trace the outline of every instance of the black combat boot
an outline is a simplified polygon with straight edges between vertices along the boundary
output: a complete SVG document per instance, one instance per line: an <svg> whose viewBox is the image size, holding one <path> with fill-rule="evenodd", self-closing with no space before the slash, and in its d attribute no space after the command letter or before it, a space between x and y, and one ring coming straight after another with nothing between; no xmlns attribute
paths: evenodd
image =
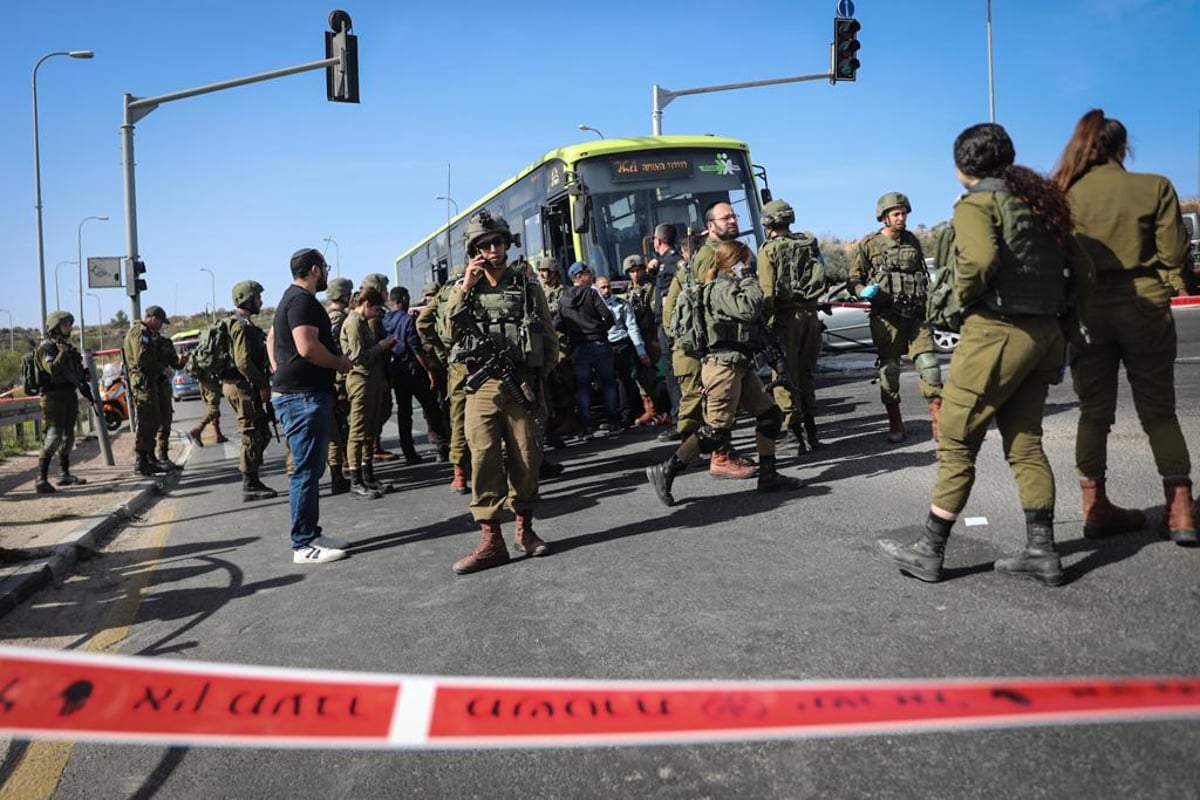
<svg viewBox="0 0 1200 800"><path fill-rule="evenodd" d="M330 466L331 495L339 495L349 492L351 487L350 481L343 472L343 467L340 463Z"/></svg>
<svg viewBox="0 0 1200 800"><path fill-rule="evenodd" d="M364 484L376 491L381 495L391 492L394 488L392 482L378 480L375 475L372 462L364 465L362 471Z"/></svg>
<svg viewBox="0 0 1200 800"><path fill-rule="evenodd" d="M1048 510L1026 510L1027 546L1013 557L999 560L994 563L995 572L1011 576L1030 579L1049 586L1060 586L1064 581L1060 558L1055 549L1053 530L1053 512Z"/></svg>
<svg viewBox="0 0 1200 800"><path fill-rule="evenodd" d="M662 503L670 508L675 502L671 489L675 476L685 469L686 465L673 455L661 464L649 467L645 470L647 478Z"/></svg>
<svg viewBox="0 0 1200 800"><path fill-rule="evenodd" d="M802 418L803 428L807 437L808 446L810 450L815 451L820 447L817 428L814 416L808 415Z"/></svg>
<svg viewBox="0 0 1200 800"><path fill-rule="evenodd" d="M562 463L553 462L543 457L539 470L539 480L547 480L559 477L565 471L565 467Z"/></svg>
<svg viewBox="0 0 1200 800"><path fill-rule="evenodd" d="M167 449L161 447L158 451L157 462L163 469L164 472L181 471L182 467L169 459Z"/></svg>
<svg viewBox="0 0 1200 800"><path fill-rule="evenodd" d="M923 534L919 540L909 546L892 539L880 539L878 544L883 553L896 563L902 572L926 582L938 582L943 579L942 568L945 546L954 522L943 519L931 513L925 523Z"/></svg>
<svg viewBox="0 0 1200 800"><path fill-rule="evenodd" d="M790 429L787 441L796 445L797 455L805 455L809 449L806 444L805 437L803 429L797 426Z"/></svg>
<svg viewBox="0 0 1200 800"><path fill-rule="evenodd" d="M42 495L55 493L56 489L51 485L48 479L48 473L50 456L43 456L39 458L38 467L38 477L35 481L35 490L37 494Z"/></svg>
<svg viewBox="0 0 1200 800"><path fill-rule="evenodd" d="M356 469L351 471L350 484L349 488L351 493L359 497L371 499L377 499L383 496L381 493L364 482L363 477L363 473L361 469Z"/></svg>
<svg viewBox="0 0 1200 800"><path fill-rule="evenodd" d="M160 466L149 454L142 452L136 452L134 469L134 473L142 476L151 477L161 475L166 471L164 467Z"/></svg>
<svg viewBox="0 0 1200 800"><path fill-rule="evenodd" d="M243 502L249 502L275 498L278 494L276 491L265 485L259 479L257 474L247 473L243 479Z"/></svg>
<svg viewBox="0 0 1200 800"><path fill-rule="evenodd" d="M57 482L59 486L76 485L82 485L87 483L86 479L81 478L74 475L70 472L70 462L69 457L64 456L60 458L60 474Z"/></svg>
<svg viewBox="0 0 1200 800"><path fill-rule="evenodd" d="M803 484L798 478L785 476L778 473L776 465L776 458L774 454L770 455L762 454L759 458L759 468L756 491L765 492L800 488ZM803 448L803 440L797 431L797 438Z"/></svg>

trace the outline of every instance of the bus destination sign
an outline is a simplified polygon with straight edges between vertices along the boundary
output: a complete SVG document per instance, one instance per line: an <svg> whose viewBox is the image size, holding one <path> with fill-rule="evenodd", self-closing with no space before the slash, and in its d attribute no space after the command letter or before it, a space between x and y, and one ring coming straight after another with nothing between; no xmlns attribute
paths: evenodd
<svg viewBox="0 0 1200 800"><path fill-rule="evenodd" d="M694 173L694 160L688 156L678 155L647 154L631 157L610 160L611 177L614 182L650 179L670 179L691 177Z"/></svg>

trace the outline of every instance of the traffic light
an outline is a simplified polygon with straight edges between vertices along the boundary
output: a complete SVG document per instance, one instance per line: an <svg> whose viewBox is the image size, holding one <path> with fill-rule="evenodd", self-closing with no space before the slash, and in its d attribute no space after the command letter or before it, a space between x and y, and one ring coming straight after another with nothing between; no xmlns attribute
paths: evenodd
<svg viewBox="0 0 1200 800"><path fill-rule="evenodd" d="M856 54L862 45L858 40L858 33L861 29L861 25L856 19L845 17L835 17L834 24L834 81L855 81L857 70L861 66Z"/></svg>
<svg viewBox="0 0 1200 800"><path fill-rule="evenodd" d="M332 30L325 32L325 54L327 59L340 58L339 63L326 67L327 99L334 102L359 103L359 95L357 37L350 33L352 23L349 14L342 10L335 10L330 14L329 25Z"/></svg>
<svg viewBox="0 0 1200 800"><path fill-rule="evenodd" d="M139 259L130 259L126 261L126 287L128 296L133 297L137 297L148 288L145 278L139 277L146 272L146 265Z"/></svg>

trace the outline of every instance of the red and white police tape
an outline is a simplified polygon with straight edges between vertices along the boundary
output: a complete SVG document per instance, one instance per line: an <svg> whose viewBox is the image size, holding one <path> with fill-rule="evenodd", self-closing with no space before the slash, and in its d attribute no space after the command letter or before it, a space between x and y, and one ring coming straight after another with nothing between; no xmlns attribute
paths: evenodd
<svg viewBox="0 0 1200 800"><path fill-rule="evenodd" d="M842 736L941 730L1188 718L1200 718L1200 677L1037 678L757 682L656 682L454 678L253 667L59 651L0 647L0 735L22 738L224 746L320 748L402 749L659 744Z"/></svg>

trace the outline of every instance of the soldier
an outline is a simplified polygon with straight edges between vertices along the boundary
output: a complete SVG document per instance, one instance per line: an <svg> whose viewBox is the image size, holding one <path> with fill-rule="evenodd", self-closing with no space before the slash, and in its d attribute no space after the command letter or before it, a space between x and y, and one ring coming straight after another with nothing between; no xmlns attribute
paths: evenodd
<svg viewBox="0 0 1200 800"><path fill-rule="evenodd" d="M954 142L954 158L959 178L968 192L954 206L956 289L963 311L963 323L945 391L937 449L938 471L930 511L920 540L908 546L892 539L879 540L879 547L904 572L926 582L942 581L943 554L952 526L968 500L976 475L975 460L993 418L1000 432L1005 457L1013 473L1026 522L1027 545L1018 555L994 563L995 572L1057 586L1064 580L1054 541L1055 480L1042 446L1042 422L1049 385L1060 382L1065 350L1064 327L1073 327L1073 338L1080 338L1078 317L1068 326L1071 275L1090 284L1091 264L1072 237L1071 213L1064 195L1054 184L1029 169L1014 164L1015 150L1004 128L991 122L966 128Z"/></svg>
<svg viewBox="0 0 1200 800"><path fill-rule="evenodd" d="M705 211L707 237L691 256L688 264L680 263L663 304L663 324L670 329L675 302L685 282L690 279L702 283L714 265L716 249L721 242L736 240L739 234L738 217L728 202L716 202ZM686 354L676 342L672 352L673 371L680 387L680 402L676 428L680 438L684 440L704 426L703 394L700 360ZM724 443L710 456L710 474L716 477L730 479L746 479L755 476L755 466L753 462L740 456Z"/></svg>
<svg viewBox="0 0 1200 800"><path fill-rule="evenodd" d="M201 395L205 408L205 416L192 428L188 430L187 435L195 446L204 447L202 436L205 428L211 424L215 434L215 442L219 444L229 441L220 428L220 402L222 395L222 390L220 382L197 378L201 387Z"/></svg>
<svg viewBox="0 0 1200 800"><path fill-rule="evenodd" d="M754 357L766 342L767 330L763 313L763 293L750 266L752 254L748 246L738 240L724 240L715 247L712 265L704 275L703 299L706 328L707 353L704 357L701 376L706 396L703 426L687 436L677 450L663 463L646 469L647 478L661 501L670 508L675 502L671 489L674 478L702 453L714 453L729 446L737 412L742 409L756 418L755 438L759 461L757 490L762 492L799 488L799 479L780 475L776 468L775 440L782 427L783 413L766 392L754 369Z"/></svg>
<svg viewBox="0 0 1200 800"><path fill-rule="evenodd" d="M346 474L346 457L349 429L349 399L346 391L345 374L337 371L334 376L335 403L333 411L327 462L330 471L331 494L335 495L349 492L350 482ZM353 289L352 281L348 278L336 277L328 281L326 296L328 303L327 312L330 319L332 336L336 354L341 355L340 342L341 330L348 312Z"/></svg>
<svg viewBox="0 0 1200 800"><path fill-rule="evenodd" d="M482 332L503 349L514 364L515 373L506 382L525 395L518 399L495 375L477 375L481 383L467 396L466 433L472 456L472 516L481 526L481 541L474 551L453 565L455 573L464 574L509 562L509 553L501 533L500 514L506 502L516 514L515 550L534 556L548 555L549 547L533 530L533 516L538 500L538 477L542 454L541 432L533 410L538 402L533 393L541 387L538 371L557 360L557 342L545 296L539 285L509 268L506 254L514 239L505 220L482 209L469 219L464 236L469 261L463 281L452 289L446 318L455 347L453 358L470 370L480 368L473 355L479 343L468 340L469 332L453 315L461 308L471 315Z"/></svg>
<svg viewBox="0 0 1200 800"><path fill-rule="evenodd" d="M59 486L85 484L86 480L70 473L70 458L78 417L79 405L77 392L92 402L91 389L81 355L71 342L71 331L74 321L73 315L65 311L56 311L48 315L45 328L46 336L38 345L35 354L35 362L39 373L40 401L44 430L43 446L39 455L38 472L35 488L37 494L51 494L57 490L48 481L49 463L57 451L60 467Z"/></svg>
<svg viewBox="0 0 1200 800"><path fill-rule="evenodd" d="M381 436L383 427L390 418L392 407L392 395L389 376L384 369L380 378L372 382L375 406L373 414L373 424L377 426L373 435L374 461L386 461L397 460L397 455L383 448ZM360 284L360 291L365 288L374 288L385 302L389 294L389 278L381 273L371 273L364 277ZM374 341L379 342L387 337L382 325L382 309L381 313L371 318L368 323Z"/></svg>
<svg viewBox="0 0 1200 800"><path fill-rule="evenodd" d="M346 378L346 390L350 405L348 445L348 458L350 469L350 491L359 497L380 498L387 488L375 478L373 465L376 454L374 443L380 425L374 416L382 411L377 392L386 383L384 361L396 342L394 337L375 338L370 322L382 316L383 298L373 286L361 288L351 301L352 308L342 326L340 341L341 350L353 365Z"/></svg>
<svg viewBox="0 0 1200 800"><path fill-rule="evenodd" d="M174 411L174 405L170 380L175 370L184 369L185 362L176 349L174 343L161 333L153 342L159 351L160 360L166 365L166 379L155 384L159 409L158 428L156 434L157 462L169 470L181 470L182 466L169 460L169 450ZM164 321L164 326L169 325L169 321Z"/></svg>
<svg viewBox="0 0 1200 800"><path fill-rule="evenodd" d="M559 359L548 369L544 382L544 396L548 411L546 441L556 447L564 446L562 436L573 432L577 426L575 414L576 398L574 370L570 362L571 348L566 336L559 338ZM544 257L538 261L538 273L551 315L552 320L557 324L559 320L559 308L565 289L561 279L561 267L556 258Z"/></svg>
<svg viewBox="0 0 1200 800"><path fill-rule="evenodd" d="M128 366L131 392L136 411L137 428L135 434L135 473L147 476L161 474L169 469L154 458L155 436L159 432L163 406L161 387L166 391L166 409L170 411L170 393L169 378L171 369L168 362L164 360L165 351L159 346L160 332L168 319L161 306L153 305L147 308L143 318L132 325L123 342L124 355Z"/></svg>
<svg viewBox="0 0 1200 800"><path fill-rule="evenodd" d="M675 249L679 233L673 224L662 223L655 228L652 241L652 245L655 255L646 265L647 274L653 285L653 311L660 356L665 355L661 362L670 403L669 415L672 422L678 418L681 393L672 365L672 345L663 323L663 305L681 261L681 254ZM673 426L657 436L659 441L674 441L678 439L678 432Z"/></svg>
<svg viewBox="0 0 1200 800"><path fill-rule="evenodd" d="M450 435L446 455L452 466L452 480L449 488L459 495L468 492L466 474L470 459L467 447L464 421L466 401L464 382L466 376L464 364L453 362L451 355L452 342L445 316L455 284L465 271L465 267L457 266L451 272L450 279L418 317L417 328L424 344L446 367L445 391L447 398L444 407Z"/></svg>
<svg viewBox="0 0 1200 800"><path fill-rule="evenodd" d="M1177 418L1174 367L1177 349L1175 324L1169 298L1184 289L1181 273L1190 249L1175 189L1164 176L1126 172L1127 132L1121 121L1105 117L1102 109L1092 109L1079 120L1052 178L1068 195L1078 241L1095 263L1096 283L1084 320L1090 334L1089 341L1071 342L1071 372L1079 406L1075 461L1083 494L1084 536L1094 538L1143 529L1147 520L1140 510L1126 510L1111 503L1106 496L1107 439L1116 414L1118 371L1124 366L1141 427L1147 436L1165 494L1168 536L1179 546L1200 545L1195 524L1190 455Z"/></svg>
<svg viewBox="0 0 1200 800"><path fill-rule="evenodd" d="M825 289L824 264L816 238L810 233L793 233L789 227L795 220L794 209L783 200L772 200L764 205L761 216L767 240L759 250L757 264L758 277L764 296L764 313L769 327L782 345L786 375L792 386L775 385L773 392L775 400L784 413L784 429L789 431L801 454L819 446L815 417L816 407L814 375L820 349L820 325L816 301Z"/></svg>
<svg viewBox="0 0 1200 800"><path fill-rule="evenodd" d="M654 306L656 293L654 284L648 280L645 258L638 253L626 257L623 263L624 271L630 282L627 291L627 301L633 310L635 321L644 343L647 359L636 361L634 365L637 384L641 391L642 414L634 419L634 424L639 426L652 424L656 418L655 397L655 367L659 361L662 352L657 333Z"/></svg>
<svg viewBox="0 0 1200 800"><path fill-rule="evenodd" d="M876 208L877 220L884 223L884 228L864 237L858 244L849 277L855 294L871 303L870 324L879 367L881 401L885 407L889 420L888 443L904 442L906 434L900 409L899 381L901 356L907 353L918 370L922 395L929 403L933 436L937 437L942 383L939 360L934 350L931 332L925 321L928 275L921 246L918 240L905 226L912 209L907 196L899 192L889 192L879 198Z"/></svg>
<svg viewBox="0 0 1200 800"><path fill-rule="evenodd" d="M267 407L270 402L270 368L266 344L266 333L251 321L251 317L262 310L262 285L255 281L249 280L237 283L231 290L235 311L225 322L230 338L230 352L235 368L222 375L222 393L234 411L242 438L239 461L239 468L243 477L243 502L276 498L277 492L261 482L259 475L264 453L271 436Z"/></svg>

